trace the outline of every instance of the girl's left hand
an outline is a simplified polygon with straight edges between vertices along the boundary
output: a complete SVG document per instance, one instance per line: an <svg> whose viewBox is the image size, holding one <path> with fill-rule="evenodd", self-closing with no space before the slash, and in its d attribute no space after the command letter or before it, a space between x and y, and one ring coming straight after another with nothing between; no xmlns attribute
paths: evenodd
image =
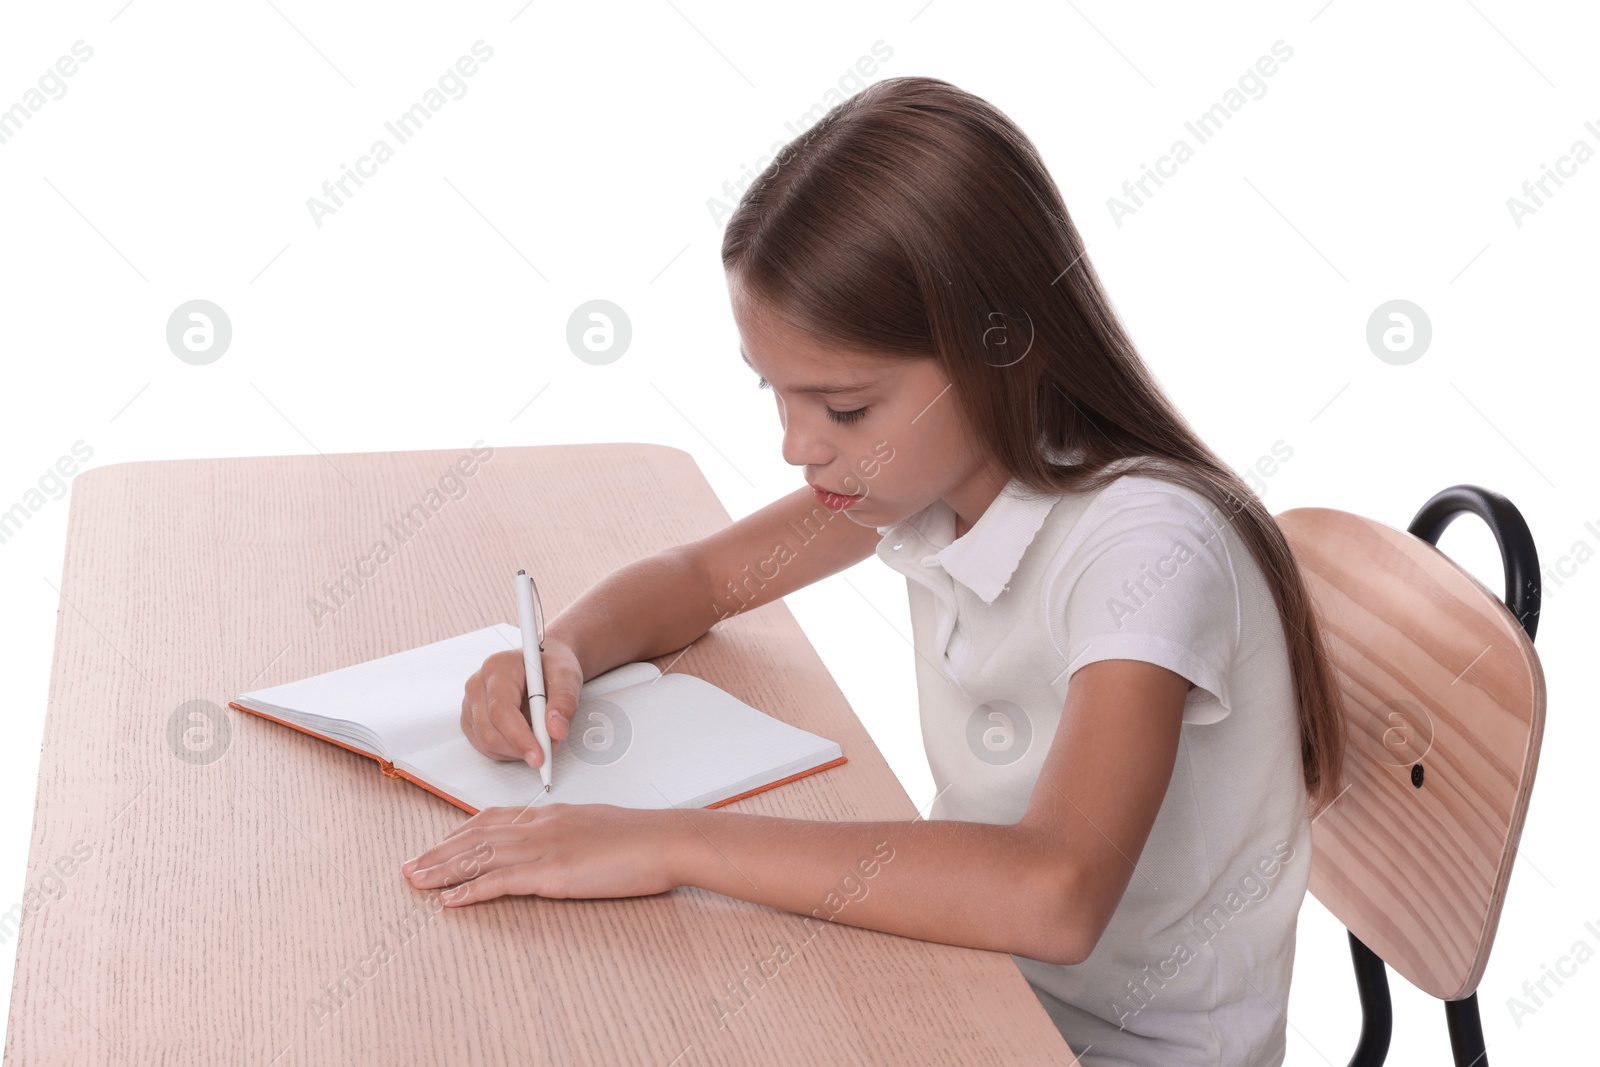
<svg viewBox="0 0 1600 1067"><path fill-rule="evenodd" d="M470 904L508 894L529 894L554 898L611 898L659 894L675 887L669 864L670 834L665 832L664 812L623 808L610 805L553 803L527 808L504 807L485 809L467 820L440 843L401 866L402 874L415 889L456 886L440 895L449 907Z"/></svg>

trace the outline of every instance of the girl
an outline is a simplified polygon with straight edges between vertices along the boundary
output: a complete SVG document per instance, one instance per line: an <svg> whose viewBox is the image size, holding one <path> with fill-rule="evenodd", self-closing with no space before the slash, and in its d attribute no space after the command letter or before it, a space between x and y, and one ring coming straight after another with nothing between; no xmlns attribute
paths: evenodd
<svg viewBox="0 0 1600 1067"><path fill-rule="evenodd" d="M824 823L714 810L644 811L585 804L486 810L401 869L414 887L454 886L443 899L459 906L510 893L589 898L655 894L686 884L807 915L864 856L875 860L873 891L838 914L839 921L901 935L1009 953L1085 1065L1280 1064L1297 919L1309 872L1310 817L1337 794L1343 745L1337 698L1306 589L1278 526L1258 498L1191 430L1144 367L1090 266L1058 191L1031 142L989 103L938 79L899 76L863 89L786 147L746 191L726 230L722 254L743 357L776 399L786 461L804 468L807 486L706 538L631 564L604 578L547 625L543 657L551 737L566 738L582 681L614 666L681 650L733 612L714 598L745 563L787 542L793 557L738 610L750 610L875 554L908 578L922 732L938 795L928 821ZM491 656L466 683L461 726L481 752L538 766L519 649ZM799 545L791 532L809 523L823 532Z"/></svg>

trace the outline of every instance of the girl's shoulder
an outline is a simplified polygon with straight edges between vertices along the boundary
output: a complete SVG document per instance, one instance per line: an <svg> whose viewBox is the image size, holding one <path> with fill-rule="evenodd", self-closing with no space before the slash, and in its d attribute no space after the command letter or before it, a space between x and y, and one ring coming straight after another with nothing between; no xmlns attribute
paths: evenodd
<svg viewBox="0 0 1600 1067"><path fill-rule="evenodd" d="M1219 521L1225 513L1208 496L1189 486L1159 475L1131 471L1121 475L1098 492L1083 513L1084 522L1106 521L1120 514L1138 513L1139 517L1152 517L1163 512L1171 517Z"/></svg>

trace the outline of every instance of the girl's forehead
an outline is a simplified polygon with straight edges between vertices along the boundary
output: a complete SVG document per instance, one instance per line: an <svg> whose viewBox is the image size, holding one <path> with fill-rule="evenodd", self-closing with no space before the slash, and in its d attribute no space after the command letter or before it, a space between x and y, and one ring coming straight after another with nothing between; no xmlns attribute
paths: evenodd
<svg viewBox="0 0 1600 1067"><path fill-rule="evenodd" d="M791 328L779 328L751 334L745 333L738 350L745 363L753 369L829 372L842 373L852 377L888 378L899 374L912 361L902 357L889 356L831 342Z"/></svg>
<svg viewBox="0 0 1600 1067"><path fill-rule="evenodd" d="M902 354L882 352L821 337L792 322L779 308L742 285L733 271L728 276L735 322L741 338L739 349L745 363L758 370L763 363L770 368L803 367L819 370L847 371L855 375L888 378L901 374L910 366L923 362Z"/></svg>

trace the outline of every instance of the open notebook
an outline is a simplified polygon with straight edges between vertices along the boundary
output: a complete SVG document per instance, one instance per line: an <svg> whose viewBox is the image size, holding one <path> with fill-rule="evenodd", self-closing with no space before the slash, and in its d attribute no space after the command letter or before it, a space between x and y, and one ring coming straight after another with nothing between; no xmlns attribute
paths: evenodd
<svg viewBox="0 0 1600 1067"><path fill-rule="evenodd" d="M467 811L551 802L606 803L633 808L714 807L847 761L837 743L775 720L703 679L679 673L664 674L647 661L624 664L585 682L569 735L555 750L551 792L544 793L539 773L520 761L499 761L474 750L459 727L464 683L490 653L522 648L519 628L503 623L402 652L239 696L229 707L268 718L378 760L386 774L414 782Z"/></svg>

